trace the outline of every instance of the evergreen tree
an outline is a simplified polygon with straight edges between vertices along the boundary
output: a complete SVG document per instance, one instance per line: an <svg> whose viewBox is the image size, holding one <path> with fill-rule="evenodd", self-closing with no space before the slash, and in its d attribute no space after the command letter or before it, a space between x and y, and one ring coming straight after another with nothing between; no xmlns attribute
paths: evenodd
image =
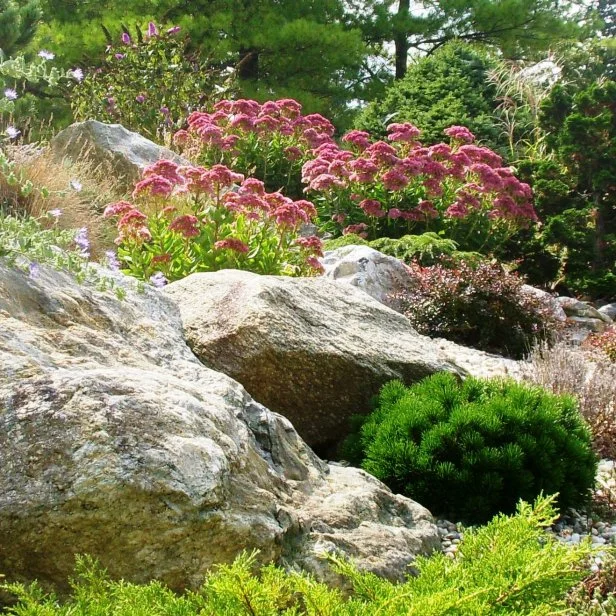
<svg viewBox="0 0 616 616"><path fill-rule="evenodd" d="M0 0L0 49L5 56L11 56L30 41L34 35L41 16L41 11L39 0Z"/></svg>

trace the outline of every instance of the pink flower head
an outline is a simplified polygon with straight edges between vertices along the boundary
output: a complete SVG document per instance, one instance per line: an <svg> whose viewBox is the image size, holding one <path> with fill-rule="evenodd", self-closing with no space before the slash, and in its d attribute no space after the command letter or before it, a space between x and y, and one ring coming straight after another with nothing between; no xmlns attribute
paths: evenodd
<svg viewBox="0 0 616 616"><path fill-rule="evenodd" d="M182 175L186 182L186 188L191 192L197 194L205 193L206 194L211 195L215 192L211 179L207 170L202 167L180 167L177 171Z"/></svg>
<svg viewBox="0 0 616 616"><path fill-rule="evenodd" d="M400 169L394 168L385 173L382 177L383 184L386 189L392 191L397 191L402 189L406 187L409 183L409 179Z"/></svg>
<svg viewBox="0 0 616 616"><path fill-rule="evenodd" d="M393 219L397 219L401 217L402 213L400 209L396 208L390 208L387 214L388 218Z"/></svg>
<svg viewBox="0 0 616 616"><path fill-rule="evenodd" d="M284 227L295 228L303 222L309 222L309 218L306 212L295 203L289 199L287 202L282 204L275 208L273 215L277 224Z"/></svg>
<svg viewBox="0 0 616 616"><path fill-rule="evenodd" d="M169 197L173 190L173 183L165 177L158 175L150 175L136 184L132 196L135 199L141 196L156 196Z"/></svg>
<svg viewBox="0 0 616 616"><path fill-rule="evenodd" d="M134 205L127 201L123 200L118 202L109 204L105 208L103 215L104 218L109 218L119 216L125 213L130 210L134 209Z"/></svg>
<svg viewBox="0 0 616 616"><path fill-rule="evenodd" d="M370 156L371 159L377 163L383 165L391 165L395 164L399 161L396 150L390 145L382 141L378 141L367 148L364 153Z"/></svg>
<svg viewBox="0 0 616 616"><path fill-rule="evenodd" d="M432 202L427 200L421 200L417 206L417 211L421 212L425 217L430 218L438 218L439 214Z"/></svg>
<svg viewBox="0 0 616 616"><path fill-rule="evenodd" d="M257 116L260 111L261 107L258 102L253 100L240 99L233 102L231 108L232 113L235 114L245 115L251 117Z"/></svg>
<svg viewBox="0 0 616 616"><path fill-rule="evenodd" d="M215 250L229 250L240 253L247 253L249 250L249 246L240 240L236 238L226 238L228 239L217 241L214 245Z"/></svg>
<svg viewBox="0 0 616 616"><path fill-rule="evenodd" d="M200 232L199 227L199 220L194 215L181 215L171 222L168 229L179 233L187 238L198 236Z"/></svg>
<svg viewBox="0 0 616 616"><path fill-rule="evenodd" d="M361 236L359 237L367 238L367 232L368 226L364 223L359 223L357 224L353 224L346 227L342 230L343 235L348 235L353 234Z"/></svg>
<svg viewBox="0 0 616 616"><path fill-rule="evenodd" d="M296 101L292 99L281 99L277 101L276 100L276 104L284 116L290 119L295 119L299 117L302 108L301 104Z"/></svg>
<svg viewBox="0 0 616 616"><path fill-rule="evenodd" d="M465 218L469 213L467 206L463 202L457 201L446 209L445 215L450 218Z"/></svg>
<svg viewBox="0 0 616 616"><path fill-rule="evenodd" d="M316 255L321 256L323 255L322 246L322 242L320 238L316 236L311 236L307 237L300 237L295 240L295 244L299 246L304 250L311 252Z"/></svg>
<svg viewBox="0 0 616 616"><path fill-rule="evenodd" d="M306 263L311 269L315 270L320 273L322 273L326 270L323 266L315 256L311 256L306 259Z"/></svg>
<svg viewBox="0 0 616 616"><path fill-rule="evenodd" d="M247 114L243 113L238 113L231 116L229 124L230 128L239 128L239 129L247 132L252 130L254 127L255 121L253 117Z"/></svg>
<svg viewBox="0 0 616 616"><path fill-rule="evenodd" d="M307 142L310 147L315 148L319 147L321 145L331 142L331 137L325 133L319 132L314 128L311 127L304 130L302 135Z"/></svg>
<svg viewBox="0 0 616 616"><path fill-rule="evenodd" d="M262 181L255 178L246 178L240 187L238 191L239 194L251 194L260 196L264 196L266 192L264 183Z"/></svg>
<svg viewBox="0 0 616 616"><path fill-rule="evenodd" d="M334 133L335 129L332 123L326 118L319 114L311 114L304 117L304 118L308 125L322 133L326 135L331 137Z"/></svg>
<svg viewBox="0 0 616 616"><path fill-rule="evenodd" d="M240 138L238 135L232 134L225 137L220 141L219 146L221 150L228 151L233 149Z"/></svg>
<svg viewBox="0 0 616 616"><path fill-rule="evenodd" d="M342 141L353 145L361 151L365 150L370 144L370 136L368 132L357 130L352 130L347 133L342 137Z"/></svg>
<svg viewBox="0 0 616 616"><path fill-rule="evenodd" d="M320 158L316 159L312 160L305 163L302 168L302 180L304 183L308 183L321 174L328 172L329 164L327 160Z"/></svg>
<svg viewBox="0 0 616 616"><path fill-rule="evenodd" d="M217 188L229 188L235 184L240 184L244 181L244 177L242 174L236 173L223 165L219 164L211 168L207 173L211 182L219 187Z"/></svg>
<svg viewBox="0 0 616 616"><path fill-rule="evenodd" d="M333 221L338 224L342 225L345 221L347 216L343 213L339 213L332 215L332 221Z"/></svg>
<svg viewBox="0 0 616 616"><path fill-rule="evenodd" d="M190 141L190 135L187 131L182 129L175 133L173 137L173 143L178 146L182 146Z"/></svg>
<svg viewBox="0 0 616 616"><path fill-rule="evenodd" d="M467 144L471 144L475 141L475 137L468 128L461 126L452 126L444 131L447 136L456 141Z"/></svg>
<svg viewBox="0 0 616 616"><path fill-rule="evenodd" d="M305 214L308 219L312 219L316 217L317 213L316 209L314 205L311 201L305 200L299 200L295 202L295 206L302 210Z"/></svg>
<svg viewBox="0 0 616 616"><path fill-rule="evenodd" d="M284 149L285 154L290 161L295 161L300 160L303 156L303 152L299 147L295 146L290 146Z"/></svg>
<svg viewBox="0 0 616 616"><path fill-rule="evenodd" d="M309 185L309 189L316 191L326 191L332 189L332 188L343 187L346 185L340 180L333 175L326 173L322 173L316 177L311 181Z"/></svg>
<svg viewBox="0 0 616 616"><path fill-rule="evenodd" d="M184 180L178 173L179 165L172 161L165 159L161 159L146 167L143 172L143 178L156 175L163 177L176 184L183 184Z"/></svg>
<svg viewBox="0 0 616 616"><path fill-rule="evenodd" d="M363 158L359 158L350 162L349 166L353 172L350 176L350 180L362 183L369 183L373 182L378 171L379 167L371 160Z"/></svg>
<svg viewBox="0 0 616 616"><path fill-rule="evenodd" d="M147 221L147 216L137 209L134 208L125 212L118 222L118 228L125 227L130 227L141 226L146 219Z"/></svg>
<svg viewBox="0 0 616 616"><path fill-rule="evenodd" d="M421 132L418 128L409 122L397 123L391 124L387 127L388 135L388 140L396 142L411 143L416 141Z"/></svg>
<svg viewBox="0 0 616 616"><path fill-rule="evenodd" d="M270 115L261 116L254 120L253 125L258 131L262 133L273 132L279 128L281 124L280 120Z"/></svg>
<svg viewBox="0 0 616 616"><path fill-rule="evenodd" d="M135 97L136 102L140 103L140 104L144 102L146 98L143 94L140 94Z"/></svg>
<svg viewBox="0 0 616 616"><path fill-rule="evenodd" d="M359 203L359 207L364 211L366 215L375 217L380 218L386 216L386 212L382 209L381 204L378 200L372 199L365 199Z"/></svg>

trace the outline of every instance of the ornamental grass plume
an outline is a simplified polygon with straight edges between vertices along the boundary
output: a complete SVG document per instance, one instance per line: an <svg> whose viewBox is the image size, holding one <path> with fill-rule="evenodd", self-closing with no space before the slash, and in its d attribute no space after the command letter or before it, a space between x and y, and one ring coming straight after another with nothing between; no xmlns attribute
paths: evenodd
<svg viewBox="0 0 616 616"><path fill-rule="evenodd" d="M126 273L154 283L163 275L166 281L178 280L194 272L211 271L227 268L243 269L265 274L309 275L322 271L316 257L322 255L321 240L315 237L303 238L299 236L300 227L317 216L312 203L304 199L294 201L279 192L268 193L262 180L245 177L220 164L210 167L180 166L171 161L161 160L145 169L141 180L136 184L131 201L123 200L112 203L105 208L103 216L116 220L118 257Z"/></svg>

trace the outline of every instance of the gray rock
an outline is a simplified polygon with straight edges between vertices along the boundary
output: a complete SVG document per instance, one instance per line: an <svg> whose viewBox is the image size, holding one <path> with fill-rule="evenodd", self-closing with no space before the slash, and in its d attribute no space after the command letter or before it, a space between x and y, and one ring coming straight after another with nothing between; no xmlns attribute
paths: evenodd
<svg viewBox="0 0 616 616"><path fill-rule="evenodd" d="M408 270L404 263L398 259L384 254L368 246L358 245L349 245L335 250L326 252L321 262L325 270L325 276L339 282L347 283L360 289L378 301L391 307L395 307L395 303L390 296L408 287L411 281Z"/></svg>
<svg viewBox="0 0 616 616"><path fill-rule="evenodd" d="M469 372L483 377L486 361L492 372L504 373L513 362L446 342L419 335L404 316L384 306L353 286L340 284L325 277L299 278L264 276L233 270L224 270L213 273L195 274L165 287L164 293L174 299L179 306L188 343L200 359L211 368L224 372L244 385L250 394L271 409L288 417L303 438L320 451L328 452L348 433L348 420L352 415L367 412L371 407L371 399L385 382L395 378L411 383L438 371L447 370L463 375Z"/></svg>
<svg viewBox="0 0 616 616"><path fill-rule="evenodd" d="M598 312L608 317L613 321L616 320L616 302L614 303L607 304L598 309Z"/></svg>
<svg viewBox="0 0 616 616"><path fill-rule="evenodd" d="M56 135L50 142L51 151L60 158L68 158L75 161L85 157L90 159L95 163L109 164L118 177L119 184L129 188L138 180L144 168L160 159L172 160L179 164L186 165L190 163L167 148L160 146L144 137L128 130L119 124L107 124L94 120L90 120L73 124Z"/></svg>
<svg viewBox="0 0 616 616"><path fill-rule="evenodd" d="M158 578L174 589L197 588L212 564L231 561L243 550L260 549L260 559L304 568L332 583L342 583L318 555L331 549L355 558L360 567L400 581L417 553L428 552L439 545L437 530L428 511L411 500L391 493L383 484L358 469L328 465L318 459L297 434L290 422L254 401L237 381L203 366L184 343L177 305L151 287L139 295L129 283L125 301L78 284L68 275L43 268L35 279L0 262L0 566L0 570L15 581L36 579L65 591L76 553L88 553L99 559L112 575L139 583ZM244 309L232 302L227 311Z"/></svg>
<svg viewBox="0 0 616 616"><path fill-rule="evenodd" d="M613 320L607 315L602 313L590 305L586 303L571 297L561 296L556 299L568 317L578 317L590 319L597 319L607 323L609 323Z"/></svg>
<svg viewBox="0 0 616 616"><path fill-rule="evenodd" d="M557 297L547 292L527 284L522 286L522 292L532 296L547 303L552 310L552 313L555 319L562 322L566 321L567 315Z"/></svg>

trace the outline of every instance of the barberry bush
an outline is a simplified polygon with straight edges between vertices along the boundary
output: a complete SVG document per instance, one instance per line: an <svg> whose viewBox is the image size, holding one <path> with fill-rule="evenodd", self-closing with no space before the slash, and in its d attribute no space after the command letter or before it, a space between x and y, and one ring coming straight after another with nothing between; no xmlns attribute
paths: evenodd
<svg viewBox="0 0 616 616"><path fill-rule="evenodd" d="M317 258L321 253L321 240L315 236L302 238L299 234L301 225L310 221L316 214L313 204L305 200L294 201L278 192L268 193L260 180L247 178L219 164L209 169L202 167L182 167L171 161L162 160L145 169L142 180L135 185L131 201L123 200L106 206L104 217L116 219L118 232L115 242L118 246L118 256L126 273L145 280L149 279L158 284L180 279L192 273L230 268L247 270L262 274L309 275L322 270Z"/></svg>
<svg viewBox="0 0 616 616"><path fill-rule="evenodd" d="M103 61L95 68L87 70L84 78L71 92L71 105L76 120L96 119L105 122L120 123L127 128L141 133L151 138L161 140L179 128L191 112L217 100L233 91L234 85L234 74L210 64L189 50L188 40L182 35L178 26L162 31L154 24L150 23L147 32L132 35L125 31L119 40L109 45Z"/></svg>
<svg viewBox="0 0 616 616"><path fill-rule="evenodd" d="M189 159L204 165L223 164L237 171L260 179L270 191L282 190L289 197L298 198L302 197L301 170L303 163L310 159L314 148L326 143L333 144L334 127L331 122L319 114L302 115L302 106L294 99L282 99L261 104L256 101L240 99L235 101L225 100L218 102L211 113L196 112L188 116L188 129L178 131L174 136L174 143Z"/></svg>
<svg viewBox="0 0 616 616"><path fill-rule="evenodd" d="M475 263L463 260L424 267L412 262L409 267L410 284L407 289L394 295L391 299L419 332L434 337L442 337L464 345L509 356L518 359L528 353L536 343L543 341L551 342L558 331L559 324L548 301L524 291L524 280L515 273L505 271L501 265L495 262L482 261Z"/></svg>
<svg viewBox="0 0 616 616"><path fill-rule="evenodd" d="M373 142L367 132L355 130L344 135L342 140L351 149L344 149L333 143L326 142L313 150L314 158L303 165L302 178L307 185L306 191L317 206L324 228L335 235L353 233L371 239L432 231L441 233L458 244L461 250L489 252L499 246L516 231L536 220L530 187L516 178L511 168L502 166L502 158L487 148L475 145L472 133L464 127L454 126L445 131L451 142L425 147L419 141L420 130L410 123L388 125L388 143L384 141Z"/></svg>
<svg viewBox="0 0 616 616"><path fill-rule="evenodd" d="M558 493L561 508L588 504L598 462L592 449L590 430L579 414L575 400L571 397L554 395L539 387L512 381L468 378L461 384L452 373L438 373L408 388L397 380L383 386L375 412L356 422L360 432L352 438L347 450L363 468L387 484L391 489L419 501L435 514L472 523L484 522L495 514L512 512L520 498L533 499L541 493Z"/></svg>

